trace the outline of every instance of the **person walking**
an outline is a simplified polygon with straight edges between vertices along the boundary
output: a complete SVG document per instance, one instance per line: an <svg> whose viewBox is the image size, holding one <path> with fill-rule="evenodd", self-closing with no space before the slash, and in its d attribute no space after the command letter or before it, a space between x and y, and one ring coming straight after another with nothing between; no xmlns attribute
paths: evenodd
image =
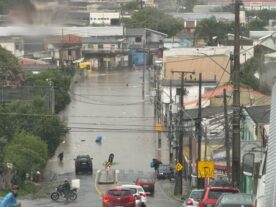
<svg viewBox="0 0 276 207"><path fill-rule="evenodd" d="M13 185L11 190L12 191L8 193L3 199L3 200L0 201L0 207L21 207L21 203L16 201L18 200L16 199L18 190L19 190L19 187L17 185Z"/></svg>

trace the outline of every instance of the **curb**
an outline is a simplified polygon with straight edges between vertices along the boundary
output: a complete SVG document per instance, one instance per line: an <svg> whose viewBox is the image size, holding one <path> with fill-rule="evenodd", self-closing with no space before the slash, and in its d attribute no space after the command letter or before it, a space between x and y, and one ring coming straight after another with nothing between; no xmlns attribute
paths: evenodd
<svg viewBox="0 0 276 207"><path fill-rule="evenodd" d="M171 186L169 189L164 188L164 184L163 186L162 182L160 182L160 185L162 189L167 195L168 196L172 198L177 201L182 202L184 201L174 195L171 190Z"/></svg>

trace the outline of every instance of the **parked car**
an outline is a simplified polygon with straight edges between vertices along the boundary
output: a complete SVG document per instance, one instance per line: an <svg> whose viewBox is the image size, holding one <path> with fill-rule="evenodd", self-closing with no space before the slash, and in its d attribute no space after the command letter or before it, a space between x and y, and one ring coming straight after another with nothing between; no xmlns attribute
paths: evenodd
<svg viewBox="0 0 276 207"><path fill-rule="evenodd" d="M159 165L159 167L157 171L157 179L170 179L174 177L174 172L172 167L168 164L163 164Z"/></svg>
<svg viewBox="0 0 276 207"><path fill-rule="evenodd" d="M153 178L145 177L140 177L136 179L135 184L141 186L143 187L141 188L143 188L145 192L149 192L152 195L154 195L155 187L155 182Z"/></svg>
<svg viewBox="0 0 276 207"><path fill-rule="evenodd" d="M183 201L182 207L198 207L198 204L203 195L204 191L204 189L194 189L190 191L185 198L184 203Z"/></svg>
<svg viewBox="0 0 276 207"><path fill-rule="evenodd" d="M106 192L103 196L103 200L102 201L103 207L113 207L117 206L126 207L135 207L136 205L135 199L132 193L131 189L127 188L123 188L122 186L117 186L119 187L115 187L108 190Z"/></svg>
<svg viewBox="0 0 276 207"><path fill-rule="evenodd" d="M76 175L80 173L78 172L87 172L91 174L93 174L93 166L92 161L93 157L92 159L89 155L78 155L75 160L75 171Z"/></svg>
<svg viewBox="0 0 276 207"><path fill-rule="evenodd" d="M125 184L121 186L124 188L127 188L131 190L131 192L134 197L136 201L136 205L142 207L146 207L146 203L147 197L146 193L142 187L138 185Z"/></svg>
<svg viewBox="0 0 276 207"><path fill-rule="evenodd" d="M200 201L199 202L198 207L211 207L215 206L216 203L219 197L224 193L239 193L239 189L238 188L228 187L218 187L210 186L205 188L203 195Z"/></svg>
<svg viewBox="0 0 276 207"><path fill-rule="evenodd" d="M225 193L227 194L222 194L217 201L215 207L250 207L254 207L255 205L255 196L251 194L242 193L230 194L229 194Z"/></svg>

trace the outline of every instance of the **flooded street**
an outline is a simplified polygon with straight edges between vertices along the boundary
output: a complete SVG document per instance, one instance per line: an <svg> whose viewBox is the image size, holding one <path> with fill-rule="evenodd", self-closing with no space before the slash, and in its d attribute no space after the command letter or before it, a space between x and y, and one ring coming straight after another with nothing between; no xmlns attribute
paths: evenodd
<svg viewBox="0 0 276 207"><path fill-rule="evenodd" d="M153 98L149 96L151 89L149 83L149 73L145 70L145 99L142 98L142 84L143 70L121 70L119 71L95 72L88 73L87 77L80 77L74 84L70 92L72 100L70 104L61 116L67 122L70 132L63 142L58 148L55 155L49 160L44 174L47 180L52 180L53 186L63 182L65 178L73 179L77 178L80 179L80 188L78 192L78 198L76 202L70 203L70 206L90 206L97 207L102 206L102 199L99 192L95 186L95 174L98 169L104 169L103 163L108 160L109 153L115 153L113 169L119 170L118 179L119 183L127 183L131 184L136 178L146 176L154 177L154 171L150 166L151 159L162 155L161 159L166 162L168 156L166 152L162 153L157 148L157 135L153 128L155 124ZM75 175L75 168L74 159L78 155L88 155L93 156L93 165L94 171L93 175ZM177 206L180 204L167 196L166 191L165 193L157 182L155 196L148 198L148 206ZM26 200L24 205L33 206L59 206L65 204L62 202L54 202L47 198L42 198L31 201ZM63 163L60 163L57 156L60 152L64 152L64 158ZM102 136L102 143L100 144L95 141L97 136ZM166 139L163 139L163 146L166 146Z"/></svg>
<svg viewBox="0 0 276 207"><path fill-rule="evenodd" d="M66 117L67 124L70 129L70 132L64 143L58 148L57 153L64 151L64 163L62 167L58 164L56 155L50 162L47 167L55 173L63 173L74 172L74 159L77 155L84 154L89 154L93 159L94 168L99 169L103 167L103 163L107 160L110 153L114 153L115 157L114 160L117 169L127 169L145 171L152 171L149 166L150 161L155 155L155 147L156 143L154 129L154 123L153 104L151 104L149 95L149 86L147 80L145 86L145 100L142 99L142 71L131 71L126 70L122 71L116 71L101 73L93 72L88 74L88 77L80 79L71 92L72 101L64 113ZM95 143L96 136L102 136L102 144Z"/></svg>

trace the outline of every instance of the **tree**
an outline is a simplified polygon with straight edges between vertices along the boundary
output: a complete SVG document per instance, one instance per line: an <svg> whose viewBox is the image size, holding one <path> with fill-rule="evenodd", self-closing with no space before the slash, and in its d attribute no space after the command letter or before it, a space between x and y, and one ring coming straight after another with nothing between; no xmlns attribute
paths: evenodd
<svg viewBox="0 0 276 207"><path fill-rule="evenodd" d="M34 86L32 87L41 86L48 86L49 88L49 81L51 81L54 86L55 94L55 109L56 113L57 113L63 110L70 102L71 101L70 96L68 93L68 89L69 90L72 77L72 74L66 74L64 73L60 70L47 70L49 71L45 71L38 74L28 73L27 75L27 79L24 84L26 86Z"/></svg>
<svg viewBox="0 0 276 207"><path fill-rule="evenodd" d="M16 134L15 135L12 141L8 146L6 150L6 154L5 159L8 162L13 164L16 169L18 177L17 176L19 182L25 179L25 174L28 172L35 172L44 168L47 162L48 157L47 150L47 144L38 137L23 131Z"/></svg>
<svg viewBox="0 0 276 207"><path fill-rule="evenodd" d="M20 73L19 69L20 67L18 59L9 51L5 49L0 46L0 81L3 82L4 80L8 78L12 80L16 80L17 79L17 75Z"/></svg>
<svg viewBox="0 0 276 207"><path fill-rule="evenodd" d="M180 20L178 20L171 16L160 11L160 10L153 8L145 8L141 10L138 10L140 11L134 13L130 19L125 19L124 21L126 25L126 26L134 28L142 27L143 28L149 28L163 33L168 34L169 37L175 35L175 34L183 29L183 25Z"/></svg>
<svg viewBox="0 0 276 207"><path fill-rule="evenodd" d="M230 23L220 22L217 21L215 17L212 17L208 19L202 19L204 20L200 21L196 29L195 33L195 37L197 38L204 39L207 43L207 45L214 45L219 42L225 39L226 38L226 34L229 33L233 32L233 28L232 28Z"/></svg>
<svg viewBox="0 0 276 207"><path fill-rule="evenodd" d="M130 1L132 2L127 2L122 4L121 7L122 10L136 10L140 9L140 5L139 2L135 1Z"/></svg>
<svg viewBox="0 0 276 207"><path fill-rule="evenodd" d="M0 107L0 132L1 138L4 142L8 143L12 142L14 135L19 132L24 131L28 133L39 137L47 144L48 148L48 154L52 156L57 147L61 142L63 137L65 136L68 131L66 125L62 122L58 116L52 115L50 111L45 107L43 99L40 97L35 97L31 102L17 101L13 102L5 106Z"/></svg>

